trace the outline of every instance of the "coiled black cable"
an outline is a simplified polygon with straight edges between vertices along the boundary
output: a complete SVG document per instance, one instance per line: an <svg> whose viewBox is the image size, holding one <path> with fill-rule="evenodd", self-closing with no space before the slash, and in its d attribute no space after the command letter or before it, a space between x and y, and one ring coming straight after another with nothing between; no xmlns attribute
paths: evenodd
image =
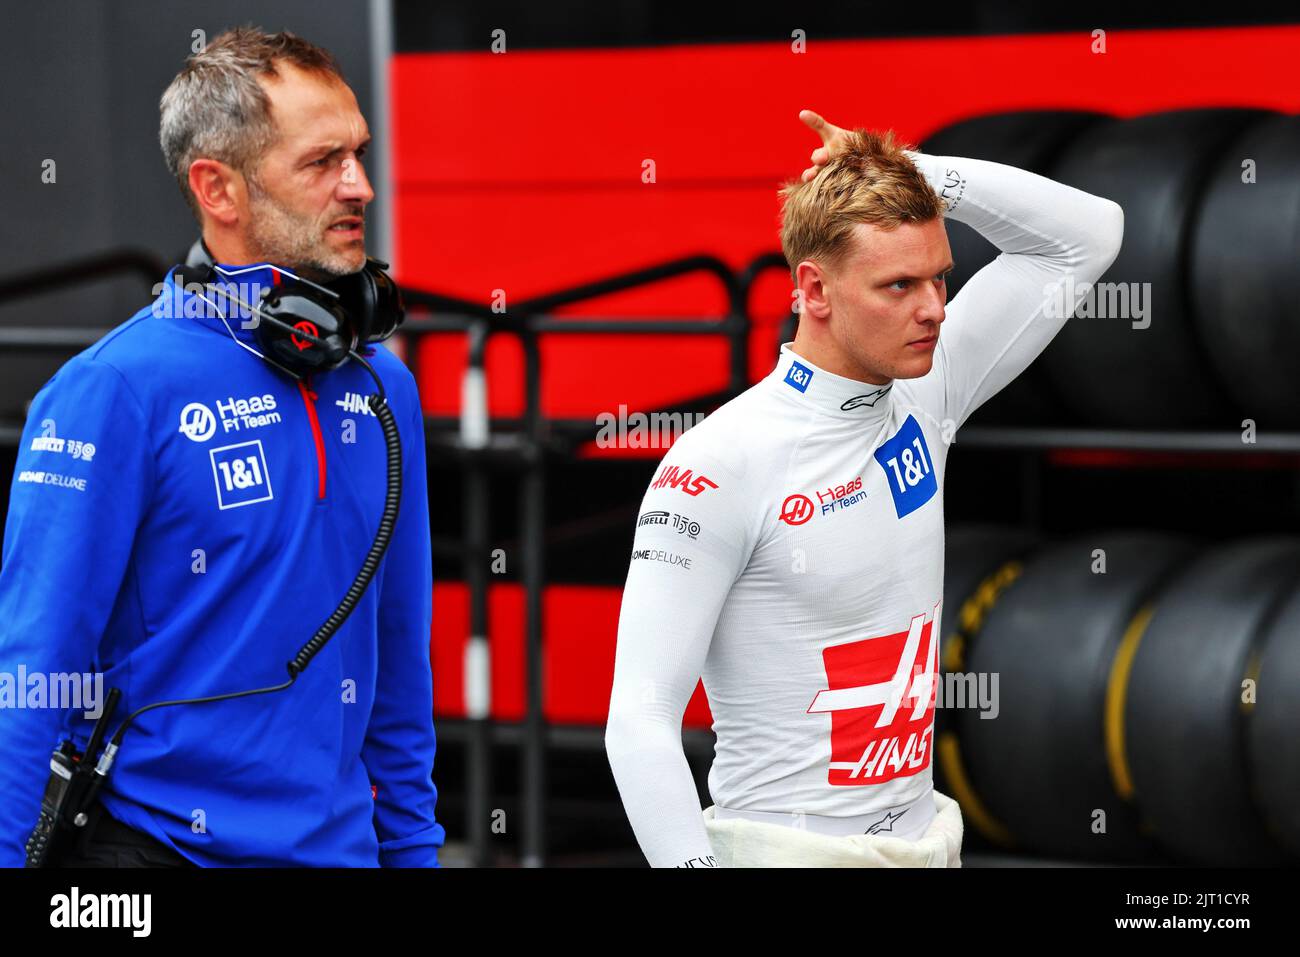
<svg viewBox="0 0 1300 957"><path fill-rule="evenodd" d="M389 544L400 506L402 461L399 433L395 419L382 393L369 396L370 406L384 432L387 451L387 493L378 531L356 577L341 602L316 633L287 665L292 679L304 669L351 613L372 579Z"/></svg>

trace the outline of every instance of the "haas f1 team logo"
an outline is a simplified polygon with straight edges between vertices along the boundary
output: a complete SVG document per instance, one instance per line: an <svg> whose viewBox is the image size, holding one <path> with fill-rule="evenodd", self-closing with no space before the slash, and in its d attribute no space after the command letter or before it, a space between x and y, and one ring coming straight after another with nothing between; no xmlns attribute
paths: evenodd
<svg viewBox="0 0 1300 957"><path fill-rule="evenodd" d="M320 331L316 325L307 320L302 320L294 324L293 328L309 336L320 338ZM291 333L290 338L292 343L300 352L311 348L315 344L314 340L300 338Z"/></svg>
<svg viewBox="0 0 1300 957"><path fill-rule="evenodd" d="M696 476L691 469L681 469L677 466L666 465L661 470L658 475L652 483L652 487L657 489L667 487L679 489L691 496L697 496L709 489L717 489L718 485L702 474Z"/></svg>
<svg viewBox="0 0 1300 957"><path fill-rule="evenodd" d="M918 773L929 765L937 674L940 604L936 603L932 620L926 623L924 614L913 617L908 631L829 647L822 650L829 688L818 692L808 710L810 714L829 713L831 717L831 755L828 784L846 786L874 785Z"/></svg>
<svg viewBox="0 0 1300 957"><path fill-rule="evenodd" d="M813 515L813 506L810 498L802 494L792 494L784 500L779 517L781 521L791 526L797 526L806 523Z"/></svg>

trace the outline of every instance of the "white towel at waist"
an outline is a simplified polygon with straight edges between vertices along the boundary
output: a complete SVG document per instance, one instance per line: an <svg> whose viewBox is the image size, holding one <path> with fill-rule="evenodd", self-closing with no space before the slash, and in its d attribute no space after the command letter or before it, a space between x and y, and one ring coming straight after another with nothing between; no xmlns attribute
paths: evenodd
<svg viewBox="0 0 1300 957"><path fill-rule="evenodd" d="M933 795L936 812L924 834L915 840L872 834L830 836L801 828L741 818L718 820L713 806L703 811L708 835L719 867L959 867L963 828L960 807L956 801L935 790Z"/></svg>

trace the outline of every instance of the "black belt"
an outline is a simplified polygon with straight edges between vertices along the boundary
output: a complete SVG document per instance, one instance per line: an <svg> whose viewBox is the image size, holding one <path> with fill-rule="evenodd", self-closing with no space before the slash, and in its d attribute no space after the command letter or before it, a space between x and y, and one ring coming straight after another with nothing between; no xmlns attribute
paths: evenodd
<svg viewBox="0 0 1300 957"><path fill-rule="evenodd" d="M124 824L108 813L101 805L97 805L92 812L93 820L87 824L86 833L75 836L63 862L63 866L77 866L77 860L100 846L113 845L135 848L145 853L152 866L195 867L193 863L170 847L147 834Z"/></svg>

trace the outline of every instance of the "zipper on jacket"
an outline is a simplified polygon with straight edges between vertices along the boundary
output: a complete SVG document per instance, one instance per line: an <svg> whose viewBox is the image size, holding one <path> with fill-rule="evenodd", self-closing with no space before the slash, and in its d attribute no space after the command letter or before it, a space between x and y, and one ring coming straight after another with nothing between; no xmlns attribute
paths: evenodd
<svg viewBox="0 0 1300 957"><path fill-rule="evenodd" d="M309 389L310 377L308 376L305 383L301 380L297 383L300 390L312 429L314 438L318 465L318 499L325 498L326 478L325 448L314 403L319 394Z"/></svg>

